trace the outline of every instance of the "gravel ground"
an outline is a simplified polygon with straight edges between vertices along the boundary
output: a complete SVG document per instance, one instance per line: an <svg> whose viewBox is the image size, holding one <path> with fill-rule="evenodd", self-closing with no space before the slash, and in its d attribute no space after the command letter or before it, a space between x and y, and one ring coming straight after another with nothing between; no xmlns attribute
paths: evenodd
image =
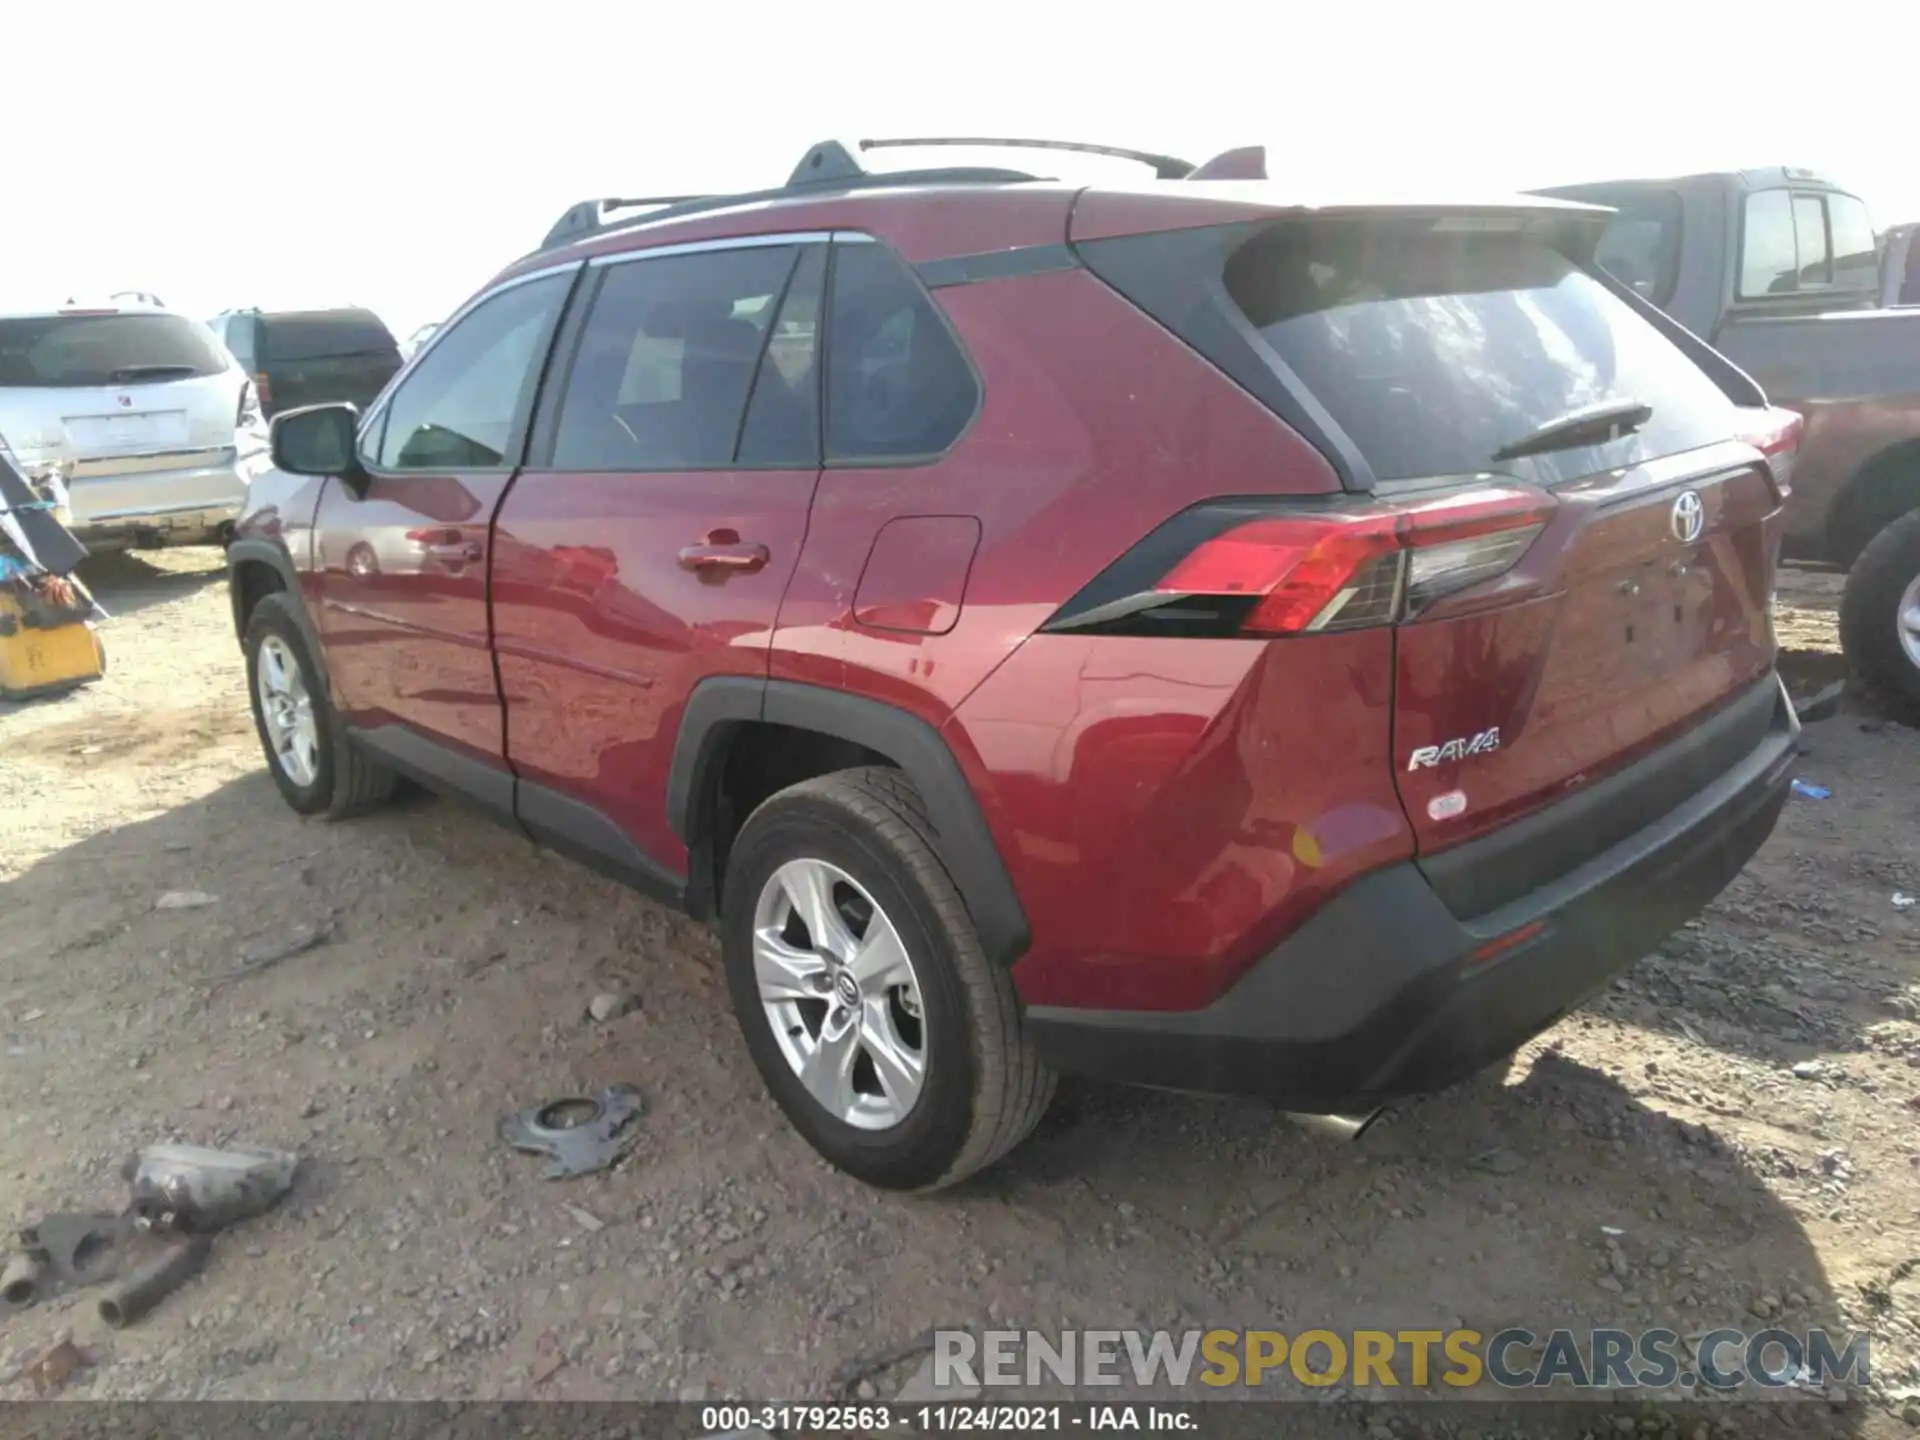
<svg viewBox="0 0 1920 1440"><path fill-rule="evenodd" d="M85 692L0 711L0 1175L9 1230L52 1210L118 1206L122 1159L158 1139L288 1145L307 1158L285 1205L221 1238L205 1274L139 1326L104 1330L85 1291L0 1319L0 1399L31 1396L21 1363L64 1327L94 1356L65 1392L90 1397L309 1399L893 1395L916 1366L915 1338L932 1325L1075 1327L1640 1325L1871 1328L1874 1389L1795 1412L1870 1437L1920 1424L1920 909L1892 903L1920 886L1920 734L1852 708L1809 729L1801 773L1833 796L1792 802L1771 843L1707 914L1495 1077L1400 1109L1351 1146L1283 1124L1269 1106L1068 1085L1041 1131L1006 1163L958 1192L923 1200L877 1195L828 1171L782 1123L738 1042L708 933L449 804L422 798L346 826L298 820L279 801L256 750L217 552L186 551L98 563L112 671ZM616 1172L557 1184L494 1138L501 1111L618 1080L645 1094L637 1146ZM1833 675L1833 580L1783 578L1782 630L1797 676ZM250 947L307 926L332 928L317 949L222 984ZM211 905L156 909L167 891L205 891ZM603 993L632 1008L596 1021L588 1006Z"/></svg>

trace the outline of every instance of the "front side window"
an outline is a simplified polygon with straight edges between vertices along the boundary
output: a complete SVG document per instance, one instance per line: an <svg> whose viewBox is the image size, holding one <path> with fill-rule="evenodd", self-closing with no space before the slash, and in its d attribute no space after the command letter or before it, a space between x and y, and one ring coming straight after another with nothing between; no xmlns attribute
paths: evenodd
<svg viewBox="0 0 1920 1440"><path fill-rule="evenodd" d="M534 379L573 276L563 273L543 277L500 291L463 316L396 390L381 420L375 466L385 470L493 469L510 464L508 453L529 402Z"/></svg>
<svg viewBox="0 0 1920 1440"><path fill-rule="evenodd" d="M980 401L978 382L950 329L919 282L897 256L878 242L836 245L831 294L827 383L827 460L882 461L934 456L950 447L969 423Z"/></svg>
<svg viewBox="0 0 1920 1440"><path fill-rule="evenodd" d="M605 268L568 377L555 436L552 468L559 471L652 471L725 467L734 463L750 393L796 261L796 246L742 248L626 261Z"/></svg>

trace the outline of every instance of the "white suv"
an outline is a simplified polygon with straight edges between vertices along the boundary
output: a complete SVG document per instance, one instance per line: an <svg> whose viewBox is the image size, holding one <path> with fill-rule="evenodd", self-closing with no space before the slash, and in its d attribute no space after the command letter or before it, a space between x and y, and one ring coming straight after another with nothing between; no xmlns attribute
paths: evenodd
<svg viewBox="0 0 1920 1440"><path fill-rule="evenodd" d="M0 449L44 494L65 490L65 524L91 549L223 541L241 510L249 483L267 464L267 430L249 378L204 325L151 305L133 304L0 316Z"/></svg>

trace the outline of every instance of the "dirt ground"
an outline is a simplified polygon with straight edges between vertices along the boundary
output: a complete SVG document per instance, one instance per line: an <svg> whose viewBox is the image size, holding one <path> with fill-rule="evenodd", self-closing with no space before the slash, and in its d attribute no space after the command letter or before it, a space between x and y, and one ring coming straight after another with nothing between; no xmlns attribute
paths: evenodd
<svg viewBox="0 0 1920 1440"><path fill-rule="evenodd" d="M302 821L280 803L256 749L217 551L99 561L111 673L83 693L0 710L0 1216L10 1231L52 1210L119 1206L124 1157L160 1139L288 1145L306 1157L293 1193L280 1209L221 1238L205 1274L136 1327L106 1331L86 1290L0 1319L0 1399L31 1395L21 1363L63 1326L95 1357L66 1393L97 1398L891 1397L916 1367L915 1338L930 1327L1388 1327L1594 1324L1872 1329L1873 1391L1799 1407L1854 1434L1893 1436L1920 1422L1920 979L1920 910L1893 901L1920 892L1920 734L1853 707L1809 728L1800 773L1832 797L1793 800L1772 842L1711 910L1605 995L1523 1052L1506 1076L1401 1108L1352 1146L1298 1129L1263 1105L1068 1085L1042 1130L1006 1163L954 1194L919 1199L877 1195L827 1170L781 1121L735 1035L711 937L693 925L448 803L421 798L350 825ZM637 1085L647 1102L635 1150L616 1172L558 1183L495 1138L501 1111L616 1080ZM1784 579L1782 629L1801 675L1833 674L1833 579ZM330 923L329 941L271 968L215 986L260 941ZM587 1014L600 992L637 1007L603 1024ZM202 908L156 909L170 890L216 896Z"/></svg>

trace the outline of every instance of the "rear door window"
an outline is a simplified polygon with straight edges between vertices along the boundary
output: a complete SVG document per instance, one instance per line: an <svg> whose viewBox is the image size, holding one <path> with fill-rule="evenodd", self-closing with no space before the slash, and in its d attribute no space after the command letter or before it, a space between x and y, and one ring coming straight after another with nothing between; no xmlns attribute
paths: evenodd
<svg viewBox="0 0 1920 1440"><path fill-rule="evenodd" d="M736 459L741 466L781 468L817 467L820 463L818 366L819 314L826 268L826 246L813 244L803 251L768 339L748 405Z"/></svg>
<svg viewBox="0 0 1920 1440"><path fill-rule="evenodd" d="M1326 221L1278 225L1241 248L1227 265L1227 290L1266 343L1346 432L1380 481L1490 471L1527 474L1548 483L1724 440L1733 432L1733 406L1703 371L1620 299L1550 246L1515 230L1504 233L1450 221ZM1496 463L1494 454L1548 423L1590 407L1624 400L1649 404L1654 414L1642 429L1618 439Z"/></svg>
<svg viewBox="0 0 1920 1440"><path fill-rule="evenodd" d="M1871 221L1865 204L1853 196L1830 192L1825 198L1833 252L1833 281L1837 286L1866 290L1878 288L1880 256Z"/></svg>
<svg viewBox="0 0 1920 1440"><path fill-rule="evenodd" d="M1745 200L1739 290L1739 298L1758 298L1792 292L1798 288L1799 263L1794 209L1790 193L1782 189L1752 193Z"/></svg>
<svg viewBox="0 0 1920 1440"><path fill-rule="evenodd" d="M827 382L827 460L831 462L884 462L935 456L949 448L966 428L979 405L980 391L973 370L941 313L905 264L886 245L866 242L836 244L831 282Z"/></svg>
<svg viewBox="0 0 1920 1440"><path fill-rule="evenodd" d="M749 398L776 313L794 268L797 248L785 245L635 259L605 267L568 374L555 437L551 468L558 471L657 471L731 467Z"/></svg>
<svg viewBox="0 0 1920 1440"><path fill-rule="evenodd" d="M227 369L227 356L207 328L180 316L161 314L116 314L112 315L62 315L0 319L0 387L50 388L123 386L216 375Z"/></svg>
<svg viewBox="0 0 1920 1440"><path fill-rule="evenodd" d="M225 343L241 367L251 373L255 371L257 358L254 334L255 321L250 317L235 316L226 318L225 327Z"/></svg>

